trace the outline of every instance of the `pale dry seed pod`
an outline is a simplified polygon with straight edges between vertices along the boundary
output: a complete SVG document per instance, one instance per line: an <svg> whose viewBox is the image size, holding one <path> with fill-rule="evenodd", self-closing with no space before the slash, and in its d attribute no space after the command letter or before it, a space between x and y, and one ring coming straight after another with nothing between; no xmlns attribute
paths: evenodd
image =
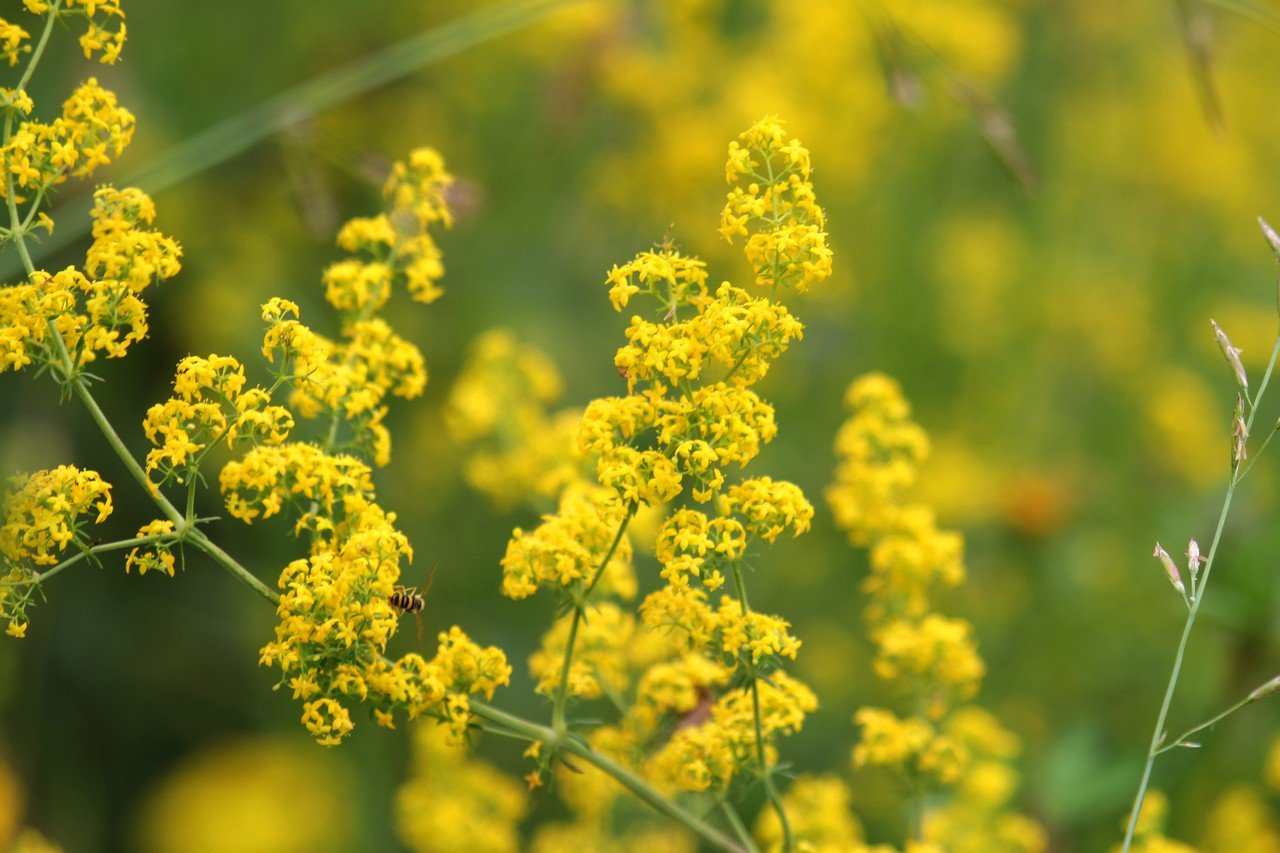
<svg viewBox="0 0 1280 853"><path fill-rule="evenodd" d="M1244 416L1244 401L1238 394L1236 407L1233 416L1233 460L1237 466L1247 458L1248 425Z"/></svg>
<svg viewBox="0 0 1280 853"><path fill-rule="evenodd" d="M1233 346L1225 333L1215 320L1211 319L1210 322L1217 342L1233 371L1240 389L1248 390L1248 378L1240 357L1242 350Z"/></svg>

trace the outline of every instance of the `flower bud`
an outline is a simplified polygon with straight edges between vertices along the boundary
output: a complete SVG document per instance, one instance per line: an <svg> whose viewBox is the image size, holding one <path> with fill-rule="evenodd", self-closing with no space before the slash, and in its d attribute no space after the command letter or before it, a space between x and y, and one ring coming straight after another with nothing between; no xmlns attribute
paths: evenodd
<svg viewBox="0 0 1280 853"><path fill-rule="evenodd" d="M1276 692L1280 687L1280 676L1276 676L1258 687L1249 694L1247 701L1255 701Z"/></svg>
<svg viewBox="0 0 1280 853"><path fill-rule="evenodd" d="M1201 563L1206 562L1206 558L1201 555L1198 543L1193 537L1189 542L1187 553L1189 570L1191 574L1193 585L1195 584Z"/></svg>
<svg viewBox="0 0 1280 853"><path fill-rule="evenodd" d="M1153 556L1159 559L1164 568L1171 583L1178 592L1185 595L1185 587L1177 568L1168 552L1157 541L1155 545Z"/></svg>

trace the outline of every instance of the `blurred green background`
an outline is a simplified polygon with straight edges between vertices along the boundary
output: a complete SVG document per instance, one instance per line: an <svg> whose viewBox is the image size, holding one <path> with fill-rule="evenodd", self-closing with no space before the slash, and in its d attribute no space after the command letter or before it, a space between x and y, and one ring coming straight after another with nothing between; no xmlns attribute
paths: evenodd
<svg viewBox="0 0 1280 853"><path fill-rule="evenodd" d="M796 481L819 504L847 382L873 368L899 378L936 445L923 485L944 523L966 532L970 578L945 608L974 622L990 672L979 699L1024 739L1022 807L1047 825L1055 849L1103 850L1119 836L1183 616L1149 545L1210 538L1225 480L1234 383L1207 326L1216 317L1258 376L1276 331L1276 268L1253 217L1280 219L1280 37L1247 21L1214 13L1215 74L1226 128L1215 131L1189 71L1174 3L1049 3L1013 0L894 0L891 14L928 46L895 63L877 37L875 4L765 0L580 3L334 108L157 195L160 227L185 245L184 273L153 296L152 338L124 361L103 366L103 405L134 450L144 451L140 421L185 353L231 353L260 368L257 305L273 294L297 300L312 320L327 316L318 284L339 221L376 210L379 168L418 144L437 147L460 180L458 226L440 238L447 270L442 301L396 309L397 330L426 349L431 378L424 398L392 409L395 463L379 475L380 496L413 540L420 574L439 561L424 633L460 623L479 641L504 647L517 669L502 705L542 718L524 663L551 615L548 601L513 603L498 595L498 564L511 528L533 515L497 512L464 484L439 412L472 338L499 325L547 351L566 375L566 405L622 390L611 360L625 324L605 298L604 273L666 233L711 262L713 279L746 280L745 263L716 235L726 143L761 114L780 113L813 153L818 198L828 209L837 275L791 306L808 331L761 389L777 405L780 433L754 470ZM177 580L81 566L52 582L24 641L0 644L0 750L22 799L22 819L72 850L184 849L156 825L202 826L219 800L180 786L193 766L229 778L259 760L285 776L244 799L275 803L295 849L322 849L303 832L318 825L334 850L394 849L393 792L406 776L408 736L363 726L341 750L314 749L256 653L273 629L273 614L206 562L195 558ZM140 119L132 150L99 179L116 180L207 126L308 78L476 9L462 0L286 3L130 1L125 59L111 69L86 66L69 38L56 39L32 93L48 111L83 77L97 74ZM799 666L824 703L785 751L800 769L847 772L853 709L879 695L859 621L864 558L847 547L821 505L812 535L775 547L751 594L793 621L804 644ZM1174 707L1174 729L1199 721L1280 671L1275 461L1263 458L1237 504ZM0 376L0 469L31 470L67 462L98 469L116 485L117 510L101 535L122 539L153 517L91 423L46 380ZM1204 837L1207 805L1231 782L1258 785L1280 713L1277 702L1252 707L1205 738L1207 748L1162 759L1155 781L1173 800L1171 833L1193 842ZM282 523L247 527L224 521L215 531L226 548L267 581L299 550ZM873 839L894 830L877 777L854 788ZM515 771L519 747L485 740L479 751ZM1007 116L1020 141L999 148L983 137ZM70 249L42 262L52 269L78 260ZM201 514L219 514L217 496L206 493ZM559 809L543 796L534 819ZM60 204L92 188L64 187Z"/></svg>

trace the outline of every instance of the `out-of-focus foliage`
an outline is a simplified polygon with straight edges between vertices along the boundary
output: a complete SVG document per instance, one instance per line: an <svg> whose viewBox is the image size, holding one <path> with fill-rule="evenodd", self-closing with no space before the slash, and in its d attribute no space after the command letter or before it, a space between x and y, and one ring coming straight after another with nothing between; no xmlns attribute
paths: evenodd
<svg viewBox="0 0 1280 853"><path fill-rule="evenodd" d="M878 368L899 379L934 447L918 489L944 526L965 531L969 579L946 598L945 612L970 621L988 672L980 698L1023 743L1019 808L1041 822L1060 849L1106 849L1118 836L1183 612L1149 555L1150 540L1207 536L1227 466L1234 385L1208 330L1215 317L1257 373L1275 329L1273 269L1252 217L1280 214L1280 39L1244 21L1214 15L1214 69L1227 132L1204 118L1172 3L1043 4L994 0L787 4L777 0L586 2L333 111L156 199L185 252L181 284L152 298L151 334L124 364L104 366L121 424L161 397L181 356L258 348L257 305L278 294L323 317L316 272L340 256L330 242L338 214L371 208L391 157L422 143L440 148L459 179L451 192L459 226L442 238L449 293L427 312L402 312L397 332L427 349L433 378L422 399L387 416L397 455L377 486L419 555L405 582L440 562L425 614L426 636L457 621L525 661L551 611L497 599L506 535L550 507L494 503L469 485L498 482L492 467L463 469L458 427L443 415L474 338L500 324L545 352L564 375L556 405L572 410L626 387L611 359L623 327L602 297L609 264L658 243L673 217L685 250L719 263L737 252L697 229L723 204L722 144L764 113L779 112L813 151L838 272L817 291L784 379L762 381L786 440L769 449L760 465L816 494L830 479L843 390L854 376ZM234 735L297 739L295 710L254 658L273 616L202 562L174 580L81 567L31 624L22 649L0 648L1 749L13 768L11 827L33 825L71 850L120 849L165 808L200 806L214 744ZM129 61L99 74L139 116L133 147L111 170L135 167L172 143L293 83L473 8L474 3L284 4L131 2ZM820 508L810 536L778 546L752 577L752 594L789 617L805 647L796 667L824 702L790 743L788 757L808 773L847 773L851 709L899 701L873 675L874 650L855 621L868 568ZM1275 460L1264 456L1240 500L1174 712L1176 730L1197 722L1280 670ZM1206 749L1176 753L1157 770L1168 804L1161 832L1208 850L1244 850L1275 836L1277 760L1266 760L1280 707L1262 702L1205 735ZM97 434L59 408L50 387L7 375L0 382L0 467L5 472L74 463L123 479ZM407 776L411 742L362 725L334 778L346 808L315 819L341 822L350 849L390 849L397 788ZM899 837L898 791L860 774L850 796L870 843ZM267 579L292 558L281 536L225 526L226 546ZM74 44L55 45L32 95L66 91L84 73ZM547 850L585 833L539 792L529 819ZM1031 195L986 134L1007 116L1038 177ZM118 503L102 535L130 536L153 515ZM481 738L479 753L514 777L519 750ZM642 593L657 587L656 565L637 556ZM563 427L518 416L514 423L545 438ZM509 696L533 696L530 676L518 665ZM140 427L123 437L135 451L147 447ZM522 711L544 717L546 704L530 697ZM61 200L93 188L67 181ZM304 770L298 787L326 777Z"/></svg>

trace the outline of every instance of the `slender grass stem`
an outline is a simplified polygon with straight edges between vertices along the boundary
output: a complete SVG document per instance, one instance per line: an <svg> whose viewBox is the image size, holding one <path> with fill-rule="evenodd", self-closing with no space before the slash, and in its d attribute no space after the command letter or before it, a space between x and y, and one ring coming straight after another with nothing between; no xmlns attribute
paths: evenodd
<svg viewBox="0 0 1280 853"><path fill-rule="evenodd" d="M1156 755L1187 745L1187 738L1199 732L1212 727L1222 720L1261 697L1251 692L1251 694L1208 720L1189 729L1180 735L1174 740L1162 746L1156 751Z"/></svg>
<svg viewBox="0 0 1280 853"><path fill-rule="evenodd" d="M1138 820L1150 781L1155 759L1163 751L1161 747L1165 734L1165 726L1181 672L1187 645L1200 608L1203 603L1208 581L1216 560L1219 545L1234 496L1243 476L1237 464L1233 469L1202 574L1197 585L1193 583L1194 597L1190 605L1177 648L1172 669L1153 731L1142 774L1128 821L1122 850L1126 853L1131 849ZM1278 336L1262 379L1254 398L1247 421L1246 433L1251 429L1280 354L1280 336Z"/></svg>
<svg viewBox="0 0 1280 853"><path fill-rule="evenodd" d="M117 181L120 186L135 186L154 194L178 184L241 153L277 133L341 103L360 96L469 49L529 25L576 4L583 0L517 0L485 8L399 41L375 53L291 87L249 109L218 122ZM90 199L73 202L58 212L59 228L40 243L39 251L42 257L66 246L87 233ZM8 276L16 270L0 263L0 276Z"/></svg>

